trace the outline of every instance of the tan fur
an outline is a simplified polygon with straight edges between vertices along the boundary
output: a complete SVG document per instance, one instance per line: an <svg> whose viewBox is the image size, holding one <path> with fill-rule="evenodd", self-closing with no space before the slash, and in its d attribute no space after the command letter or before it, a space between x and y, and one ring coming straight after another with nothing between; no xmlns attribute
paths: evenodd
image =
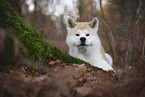
<svg viewBox="0 0 145 97"><path fill-rule="evenodd" d="M89 23L90 22L77 22L75 28L69 32L69 34L70 36L76 34L78 30L79 28L79 30L83 30L87 29L90 34L95 35L96 34L96 30L95 32L94 30L90 28Z"/></svg>
<svg viewBox="0 0 145 97"><path fill-rule="evenodd" d="M107 60L106 59L105 53L103 47L101 48L101 52L103 59Z"/></svg>

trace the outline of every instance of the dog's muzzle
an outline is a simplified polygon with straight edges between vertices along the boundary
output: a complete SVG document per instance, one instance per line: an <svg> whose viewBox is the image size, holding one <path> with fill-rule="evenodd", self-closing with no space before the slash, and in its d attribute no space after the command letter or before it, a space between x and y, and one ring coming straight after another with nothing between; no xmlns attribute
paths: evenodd
<svg viewBox="0 0 145 97"><path fill-rule="evenodd" d="M81 44L77 46L88 46L90 45L86 45L86 38L85 37L82 37L80 38Z"/></svg>

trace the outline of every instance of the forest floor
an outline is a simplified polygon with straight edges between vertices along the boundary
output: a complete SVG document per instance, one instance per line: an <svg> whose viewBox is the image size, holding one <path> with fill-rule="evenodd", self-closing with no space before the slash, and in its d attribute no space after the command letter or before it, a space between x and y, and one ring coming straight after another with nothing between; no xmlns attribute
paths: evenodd
<svg viewBox="0 0 145 97"><path fill-rule="evenodd" d="M100 70L96 71L90 69L83 66L83 64L80 66L75 64L69 65L58 60L51 59L48 64L52 67L47 69L46 70L44 74L40 72L31 69L30 67L26 66L22 66L22 67L18 69L14 69L6 71L0 72L0 97L145 97L145 69L144 60L139 61L134 64L127 65L126 67L116 71L115 73L111 72L105 72Z"/></svg>

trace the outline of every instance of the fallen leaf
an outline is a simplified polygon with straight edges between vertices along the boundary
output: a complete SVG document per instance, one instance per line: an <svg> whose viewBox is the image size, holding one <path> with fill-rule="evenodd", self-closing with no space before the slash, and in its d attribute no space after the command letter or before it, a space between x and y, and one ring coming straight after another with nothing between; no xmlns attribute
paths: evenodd
<svg viewBox="0 0 145 97"><path fill-rule="evenodd" d="M81 96L86 96L92 92L92 89L87 87L78 87L74 89L77 91L75 92L81 94Z"/></svg>

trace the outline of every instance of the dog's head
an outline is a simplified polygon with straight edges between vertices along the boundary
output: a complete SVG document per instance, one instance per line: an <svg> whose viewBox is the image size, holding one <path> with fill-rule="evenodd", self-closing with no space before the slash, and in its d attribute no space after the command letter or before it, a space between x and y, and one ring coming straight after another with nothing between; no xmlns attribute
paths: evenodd
<svg viewBox="0 0 145 97"><path fill-rule="evenodd" d="M98 43L100 43L100 41L97 34L99 24L99 20L96 17L94 18L89 22L76 22L71 18L70 17L67 19L67 23L66 24L68 33L67 36L66 41L69 47L76 47L83 48L81 47L85 48L96 45Z"/></svg>

